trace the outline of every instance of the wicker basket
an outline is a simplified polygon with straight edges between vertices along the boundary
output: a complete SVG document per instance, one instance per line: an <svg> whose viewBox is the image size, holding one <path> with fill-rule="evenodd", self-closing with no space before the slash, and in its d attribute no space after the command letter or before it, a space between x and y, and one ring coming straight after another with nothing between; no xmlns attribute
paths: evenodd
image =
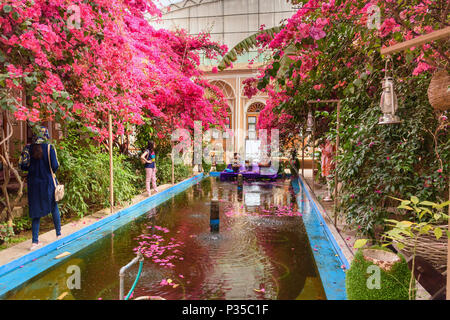
<svg viewBox="0 0 450 320"><path fill-rule="evenodd" d="M417 241L416 252L416 256L420 256L432 264L435 268L441 272L445 271L447 267L447 252L448 238L445 232L447 229L447 225L443 225L439 228L444 231L442 237L438 241L431 230L428 234L420 235ZM400 241L397 240L393 243L401 243L405 246L400 252L406 256L411 256L413 252L414 248L414 241L411 237Z"/></svg>
<svg viewBox="0 0 450 320"><path fill-rule="evenodd" d="M450 109L450 88L449 90L450 82L450 76L446 70L440 70L434 74L430 82L428 90L428 95L429 101L433 108L439 110L444 111Z"/></svg>

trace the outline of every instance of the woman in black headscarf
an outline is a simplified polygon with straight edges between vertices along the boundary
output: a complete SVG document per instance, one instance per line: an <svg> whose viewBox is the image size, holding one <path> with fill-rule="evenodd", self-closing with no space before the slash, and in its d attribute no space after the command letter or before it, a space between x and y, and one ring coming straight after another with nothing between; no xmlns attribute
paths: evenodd
<svg viewBox="0 0 450 320"><path fill-rule="evenodd" d="M61 227L60 214L57 203L55 200L55 185L51 171L56 172L59 166L57 159L55 148L49 142L49 133L46 127L39 127L38 132L33 135L33 143L24 147L19 164L21 169L28 172L27 181L28 197L29 215L32 220L32 245L30 250L34 250L40 246L38 239L40 222L40 218L46 216L51 212L56 232L57 238L61 237Z"/></svg>

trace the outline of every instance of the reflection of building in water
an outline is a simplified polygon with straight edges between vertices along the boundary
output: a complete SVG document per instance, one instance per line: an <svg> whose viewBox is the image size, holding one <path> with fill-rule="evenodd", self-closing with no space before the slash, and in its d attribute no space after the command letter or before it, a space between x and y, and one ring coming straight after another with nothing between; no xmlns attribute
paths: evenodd
<svg viewBox="0 0 450 320"><path fill-rule="evenodd" d="M218 233L219 231L220 224L219 213L220 212L219 208L219 201L215 200L212 200L211 202L210 213L210 232L213 233Z"/></svg>
<svg viewBox="0 0 450 320"><path fill-rule="evenodd" d="M237 200L240 202L242 202L243 198L243 188L239 188L238 186L237 191Z"/></svg>
<svg viewBox="0 0 450 320"><path fill-rule="evenodd" d="M250 207L259 206L261 205L261 194L256 192L245 192L244 198L244 202L246 206Z"/></svg>

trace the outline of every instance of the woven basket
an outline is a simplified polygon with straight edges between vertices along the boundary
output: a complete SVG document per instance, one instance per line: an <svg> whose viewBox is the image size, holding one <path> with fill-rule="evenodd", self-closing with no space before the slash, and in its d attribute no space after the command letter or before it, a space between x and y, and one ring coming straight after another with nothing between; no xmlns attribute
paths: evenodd
<svg viewBox="0 0 450 320"><path fill-rule="evenodd" d="M450 88L449 90L450 82L450 76L446 70L440 70L434 74L430 82L428 90L428 96L430 104L436 109L444 111L450 109Z"/></svg>
<svg viewBox="0 0 450 320"><path fill-rule="evenodd" d="M443 235L438 241L431 230L428 234L420 235L417 241L416 252L416 256L420 256L429 262L438 270L442 272L446 270L447 266L447 252L448 238L445 232L447 229L447 225L438 226L443 230ZM414 244L415 240L410 238L399 241L397 240L393 243L401 243L405 246L400 252L407 256L411 256L413 252L414 248Z"/></svg>

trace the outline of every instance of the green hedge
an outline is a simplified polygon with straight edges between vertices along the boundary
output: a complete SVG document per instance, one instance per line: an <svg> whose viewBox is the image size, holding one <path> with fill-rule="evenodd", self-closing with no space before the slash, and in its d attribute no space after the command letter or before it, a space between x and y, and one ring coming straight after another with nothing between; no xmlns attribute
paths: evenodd
<svg viewBox="0 0 450 320"><path fill-rule="evenodd" d="M172 177L172 169L171 160L169 156L165 157L158 157L157 155L156 160L157 174L156 172L157 180L157 185L171 183ZM183 164L176 164L174 167L175 182L179 182L186 179L192 175L192 168Z"/></svg>
<svg viewBox="0 0 450 320"><path fill-rule="evenodd" d="M350 268L346 274L346 280L347 298L350 300L409 300L408 290L411 277L411 273L403 256L399 255L401 261L394 265L391 270L387 272L380 268L380 289L368 289L367 284L367 280L373 273L367 272L369 266L373 265L373 263L365 260L363 256L362 249L360 249L355 255ZM371 249L377 249L391 251L387 249L376 246Z"/></svg>
<svg viewBox="0 0 450 320"><path fill-rule="evenodd" d="M65 195L63 199L60 203L60 209L62 213L83 216L92 209L100 209L105 207L109 207L109 186L110 182L109 163L109 154L101 152L100 148L91 146L84 148L67 148L63 145L58 147L58 158L60 166L57 175L58 179L65 185ZM119 204L132 199L135 195L140 193L141 184L133 162L125 156L121 154L114 154L113 158L114 164L114 201Z"/></svg>

